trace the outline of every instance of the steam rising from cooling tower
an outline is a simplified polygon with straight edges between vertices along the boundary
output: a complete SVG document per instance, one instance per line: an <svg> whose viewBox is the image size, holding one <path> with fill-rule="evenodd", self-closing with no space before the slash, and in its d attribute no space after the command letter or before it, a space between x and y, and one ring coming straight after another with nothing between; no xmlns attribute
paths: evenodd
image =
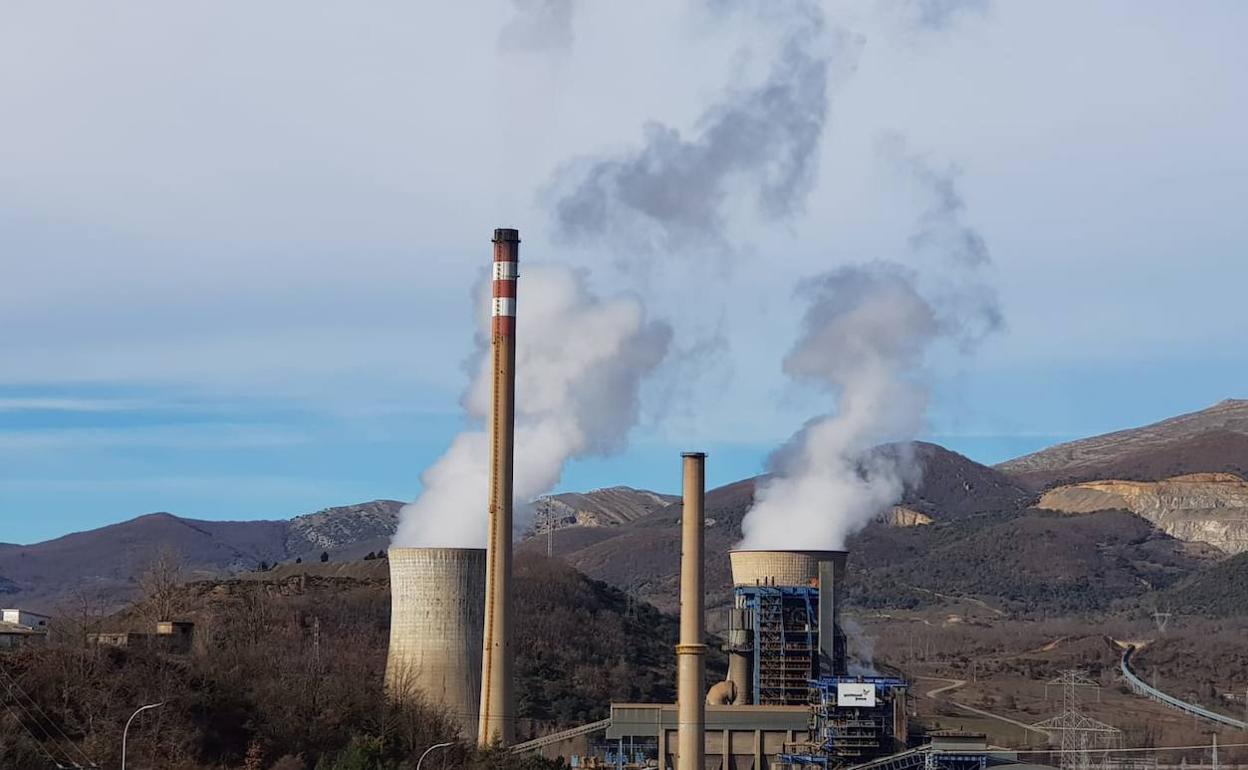
<svg viewBox="0 0 1248 770"><path fill-rule="evenodd" d="M667 354L672 331L666 324L648 319L642 301L629 295L601 298L589 290L583 273L558 265L527 264L523 271L524 292L516 357L516 453L514 492L517 503L516 529L527 527L531 513L522 504L555 487L569 458L613 454L625 448L629 431L638 421L640 385ZM471 430L458 434L445 454L421 475L424 491L414 503L404 507L394 544L449 547L480 547L485 544L489 441L486 430ZM487 421L490 411L491 364L488 356L489 286L479 292L483 332L478 336L476 374L461 403L472 420Z"/></svg>
<svg viewBox="0 0 1248 770"><path fill-rule="evenodd" d="M910 441L922 431L928 395L923 369L925 357L937 342L948 341L965 351L1002 323L995 296L979 276L989 259L981 236L961 222L964 205L956 191L954 172L935 170L921 157L908 154L901 139L892 137L881 143L882 153L930 198L909 243L913 256L937 256L936 270L925 272L893 263L873 262L836 269L802 283L796 294L806 305L800 337L784 360L784 372L793 379L816 384L835 399L836 411L810 420L771 460L773 476L758 486L755 503L742 522L742 548L844 548L845 538L902 497L906 485L916 483L921 473L906 443L880 448L880 443Z"/></svg>

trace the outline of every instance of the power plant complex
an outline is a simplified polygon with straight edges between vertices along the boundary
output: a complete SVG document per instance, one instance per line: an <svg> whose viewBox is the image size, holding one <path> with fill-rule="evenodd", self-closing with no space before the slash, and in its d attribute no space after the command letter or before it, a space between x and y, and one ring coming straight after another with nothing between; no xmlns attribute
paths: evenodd
<svg viewBox="0 0 1248 770"><path fill-rule="evenodd" d="M706 675L704 556L705 453L684 453L679 642L677 646L677 704L612 703L609 719L516 745L511 604L516 315L519 235L513 228L494 231L492 320L493 407L491 416L487 548L391 548L392 623L386 683L392 699L418 697L444 708L460 726L461 738L517 751L541 751L571 757L573 766L688 770L866 766L902 770L921 767L967 770L988 765L986 750L941 750L908 746L906 681L892 677L851 675L841 615L846 551L731 551L733 597L723 649L729 661L726 680L708 686Z"/></svg>

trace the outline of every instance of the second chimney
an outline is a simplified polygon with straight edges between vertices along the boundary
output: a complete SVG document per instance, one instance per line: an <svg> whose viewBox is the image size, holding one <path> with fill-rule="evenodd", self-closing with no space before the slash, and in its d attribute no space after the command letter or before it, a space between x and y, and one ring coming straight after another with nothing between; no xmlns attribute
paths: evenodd
<svg viewBox="0 0 1248 770"><path fill-rule="evenodd" d="M704 642L705 609L703 575L705 468L705 452L685 452L683 458L682 554L681 560L680 611L680 638L677 647L677 709L678 713L677 770L704 770L705 713L704 692L706 646Z"/></svg>

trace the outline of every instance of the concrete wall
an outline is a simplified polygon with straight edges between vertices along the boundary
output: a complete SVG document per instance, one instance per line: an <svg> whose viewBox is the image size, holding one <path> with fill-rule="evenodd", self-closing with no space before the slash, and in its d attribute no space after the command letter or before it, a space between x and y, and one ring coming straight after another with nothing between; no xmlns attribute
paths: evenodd
<svg viewBox="0 0 1248 770"><path fill-rule="evenodd" d="M789 744L809 741L809 708L804 706L707 706L704 739L706 767L727 770L762 770L773 766L777 755ZM611 704L612 723L606 734L608 740L624 740L626 745L629 737L642 738L658 737L660 750L667 762L660 765L661 770L675 766L676 753L677 713L674 704Z"/></svg>

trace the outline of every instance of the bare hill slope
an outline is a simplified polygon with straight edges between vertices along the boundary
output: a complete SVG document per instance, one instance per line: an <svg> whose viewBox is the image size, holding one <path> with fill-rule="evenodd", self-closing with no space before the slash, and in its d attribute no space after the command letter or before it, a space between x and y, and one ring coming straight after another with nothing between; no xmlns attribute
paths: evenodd
<svg viewBox="0 0 1248 770"><path fill-rule="evenodd" d="M540 531L553 524L556 529L572 526L594 527L619 525L652 513L676 501L678 497L625 486L613 486L584 493L570 492L540 497L534 502L538 512L534 528Z"/></svg>
<svg viewBox="0 0 1248 770"><path fill-rule="evenodd" d="M610 529L573 528L555 532L555 554L588 575L624 588L665 610L674 610L677 603L680 547L679 524L683 508L678 501L654 513ZM952 521L992 512L1019 512L1027 506L1033 495L999 472L933 444L919 443L913 448L924 470L922 482L903 499L902 504L937 521ZM741 538L741 521L752 504L757 478L750 478L708 491L706 499L707 532L706 537L706 580L712 603L727 601L731 584L727 553ZM532 539L521 544L522 550L543 550L545 541Z"/></svg>
<svg viewBox="0 0 1248 770"><path fill-rule="evenodd" d="M1079 514L1105 510L1128 510L1147 520L1163 532L1183 541L1205 543L1232 554L1248 551L1248 482L1236 475L1221 473L1201 473L1178 476L1156 482L1117 480L1094 481L1052 488L1041 497L1037 507L1072 514Z"/></svg>
<svg viewBox="0 0 1248 770"><path fill-rule="evenodd" d="M996 465L997 469L1035 488L1109 478L1153 481L1180 474L1204 472L1225 472L1248 475L1248 400L1228 399L1206 409L1175 417L1142 427L1129 429L1062 444Z"/></svg>
<svg viewBox="0 0 1248 770"><path fill-rule="evenodd" d="M124 522L31 545L16 546L0 549L0 588L9 603L50 610L69 597L79 595L115 604L134 596L137 578L160 550L167 548L177 553L191 575L205 576L253 569L261 562L275 563L327 552L345 558L373 543L372 548L384 548L394 530L400 502L382 500L359 505L328 509L287 521L207 521L181 518L168 513L149 514Z"/></svg>

